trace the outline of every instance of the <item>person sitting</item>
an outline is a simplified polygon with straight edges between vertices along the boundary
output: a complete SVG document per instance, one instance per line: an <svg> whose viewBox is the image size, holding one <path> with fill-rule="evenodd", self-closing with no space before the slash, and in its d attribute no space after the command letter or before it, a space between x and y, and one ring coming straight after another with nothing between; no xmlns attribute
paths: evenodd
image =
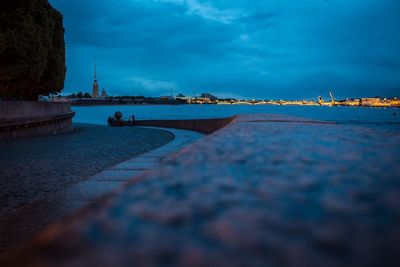
<svg viewBox="0 0 400 267"><path fill-rule="evenodd" d="M116 112L115 112L114 116L109 116L107 120L107 124L110 126L134 126L135 122L135 117L134 115L130 116L128 121L124 121L122 118L123 115L122 112L118 111Z"/></svg>
<svg viewBox="0 0 400 267"><path fill-rule="evenodd" d="M135 121L135 116L133 115L129 117L129 123L132 125L134 125Z"/></svg>

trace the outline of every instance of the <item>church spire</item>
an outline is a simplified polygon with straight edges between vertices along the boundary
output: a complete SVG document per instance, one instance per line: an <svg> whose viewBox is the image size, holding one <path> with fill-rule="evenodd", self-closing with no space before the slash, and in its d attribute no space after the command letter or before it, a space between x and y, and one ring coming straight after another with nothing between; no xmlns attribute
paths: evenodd
<svg viewBox="0 0 400 267"><path fill-rule="evenodd" d="M97 78L97 68L96 59L95 57L94 66L94 80L93 85L92 96L93 98L97 98L99 95L98 85Z"/></svg>
<svg viewBox="0 0 400 267"><path fill-rule="evenodd" d="M94 80L97 80L97 70L96 61L96 57L94 60Z"/></svg>

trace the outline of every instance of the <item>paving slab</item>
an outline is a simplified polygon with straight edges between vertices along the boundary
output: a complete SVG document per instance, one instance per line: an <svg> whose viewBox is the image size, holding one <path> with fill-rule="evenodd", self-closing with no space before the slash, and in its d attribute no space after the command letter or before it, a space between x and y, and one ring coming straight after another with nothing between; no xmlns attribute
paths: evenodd
<svg viewBox="0 0 400 267"><path fill-rule="evenodd" d="M111 171L114 170L122 170L120 171L127 170L145 170L153 168L160 164L161 160L157 159L157 161L150 162L142 161L135 161L125 162L115 165L117 166L112 167Z"/></svg>
<svg viewBox="0 0 400 267"><path fill-rule="evenodd" d="M134 170L125 169L121 170L117 169L108 169L93 176L88 179L88 181L97 181L102 182L106 181L115 182L125 182L141 173L142 173L143 170L136 169Z"/></svg>
<svg viewBox="0 0 400 267"><path fill-rule="evenodd" d="M104 181L92 180L94 181L88 180L90 181L84 181L76 184L64 190L58 194L59 198L63 200L63 202L76 201L91 201L115 190L121 185L121 181Z"/></svg>

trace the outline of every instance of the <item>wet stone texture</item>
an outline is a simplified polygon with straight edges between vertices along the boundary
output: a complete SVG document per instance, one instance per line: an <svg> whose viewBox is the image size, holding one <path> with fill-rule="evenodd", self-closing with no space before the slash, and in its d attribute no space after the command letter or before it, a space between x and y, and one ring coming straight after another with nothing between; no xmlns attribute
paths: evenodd
<svg viewBox="0 0 400 267"><path fill-rule="evenodd" d="M152 172L146 173L142 182L130 184L115 197L97 207L89 208L72 218L47 230L10 265L21 266L305 266L400 266L400 126L395 125L375 127L371 126L317 123L284 116L259 115L255 116L242 116L226 128L193 144Z"/></svg>

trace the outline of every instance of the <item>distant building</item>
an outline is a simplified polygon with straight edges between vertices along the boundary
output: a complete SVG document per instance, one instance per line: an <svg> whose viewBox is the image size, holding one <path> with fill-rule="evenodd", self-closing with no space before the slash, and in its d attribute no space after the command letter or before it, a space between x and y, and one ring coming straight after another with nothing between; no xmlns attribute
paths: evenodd
<svg viewBox="0 0 400 267"><path fill-rule="evenodd" d="M169 96L165 95L166 96L160 96L159 98L163 100L171 100L175 98L173 96Z"/></svg>
<svg viewBox="0 0 400 267"><path fill-rule="evenodd" d="M103 88L101 93L101 97L107 97L107 94L105 89Z"/></svg>
<svg viewBox="0 0 400 267"><path fill-rule="evenodd" d="M97 98L99 95L99 91L98 87L99 88L97 80L97 72L96 67L96 63L95 61L94 70L94 80L92 92L92 98Z"/></svg>
<svg viewBox="0 0 400 267"><path fill-rule="evenodd" d="M392 98L391 97L390 102L391 106L395 106L400 107L400 99L399 99L396 97Z"/></svg>
<svg viewBox="0 0 400 267"><path fill-rule="evenodd" d="M360 105L363 106L378 106L383 105L384 101L379 97L372 97L368 98L361 98Z"/></svg>
<svg viewBox="0 0 400 267"><path fill-rule="evenodd" d="M349 106L360 106L361 100L361 99L348 98L344 101L344 105Z"/></svg>

